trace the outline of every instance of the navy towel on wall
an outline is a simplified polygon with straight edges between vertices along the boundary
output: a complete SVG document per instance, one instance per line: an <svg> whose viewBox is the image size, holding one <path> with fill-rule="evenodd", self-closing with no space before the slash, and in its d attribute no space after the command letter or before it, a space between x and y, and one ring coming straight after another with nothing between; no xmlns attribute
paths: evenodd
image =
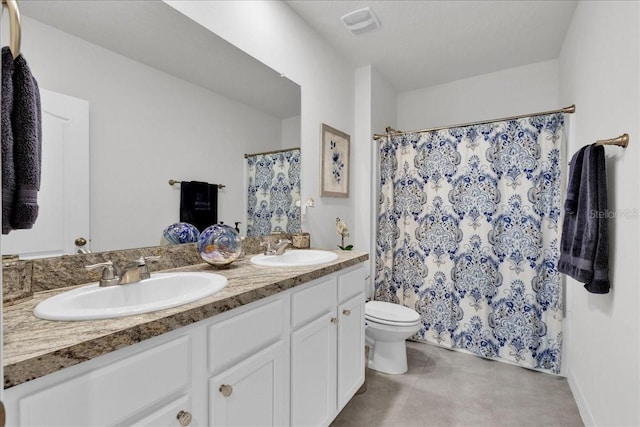
<svg viewBox="0 0 640 427"><path fill-rule="evenodd" d="M208 227L217 223L217 200L218 186L214 184L209 184L205 182L191 181L182 181L181 186L180 217L180 221L189 223L195 226L201 232Z"/></svg>

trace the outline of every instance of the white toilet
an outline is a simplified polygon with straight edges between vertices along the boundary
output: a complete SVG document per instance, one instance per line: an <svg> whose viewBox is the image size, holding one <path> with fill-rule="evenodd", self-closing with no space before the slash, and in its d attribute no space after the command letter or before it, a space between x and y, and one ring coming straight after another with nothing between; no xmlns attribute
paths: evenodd
<svg viewBox="0 0 640 427"><path fill-rule="evenodd" d="M369 363L368 367L374 370L389 374L401 374L408 371L405 340L416 333L421 327L420 315L414 310L398 304L378 301L370 301L365 304L365 332L367 344L370 348L369 353Z"/></svg>

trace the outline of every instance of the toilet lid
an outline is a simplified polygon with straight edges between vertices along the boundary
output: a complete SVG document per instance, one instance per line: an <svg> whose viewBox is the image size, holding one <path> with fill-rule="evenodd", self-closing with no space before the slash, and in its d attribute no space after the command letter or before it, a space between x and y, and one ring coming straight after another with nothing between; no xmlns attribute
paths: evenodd
<svg viewBox="0 0 640 427"><path fill-rule="evenodd" d="M379 301L371 301L366 303L365 308L365 317L382 322L391 322L400 324L405 323L415 323L420 319L420 315L414 310L398 304Z"/></svg>

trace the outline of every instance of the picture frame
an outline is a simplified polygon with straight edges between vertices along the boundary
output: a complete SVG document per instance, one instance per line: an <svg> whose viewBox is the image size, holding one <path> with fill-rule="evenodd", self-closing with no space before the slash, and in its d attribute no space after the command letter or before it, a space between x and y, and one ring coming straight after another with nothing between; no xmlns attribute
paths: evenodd
<svg viewBox="0 0 640 427"><path fill-rule="evenodd" d="M349 192L350 154L350 135L322 123L321 146L321 197L334 197L349 198Z"/></svg>

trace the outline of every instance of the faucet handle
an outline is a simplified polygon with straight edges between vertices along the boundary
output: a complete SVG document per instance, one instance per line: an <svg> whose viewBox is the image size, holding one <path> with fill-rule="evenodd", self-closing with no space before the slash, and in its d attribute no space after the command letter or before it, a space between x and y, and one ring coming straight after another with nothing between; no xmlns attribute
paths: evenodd
<svg viewBox="0 0 640 427"><path fill-rule="evenodd" d="M101 287L116 285L120 283L120 277L116 276L115 268L112 261L106 261L106 262L89 265L85 266L85 270L93 270L99 268L103 268L101 278L99 283Z"/></svg>
<svg viewBox="0 0 640 427"><path fill-rule="evenodd" d="M149 256L145 257L140 257L137 262L138 262L138 266L140 267L140 280L142 280L147 279L151 277L151 275L148 268L148 263L149 261L154 262L158 262L161 258L161 256Z"/></svg>
<svg viewBox="0 0 640 427"><path fill-rule="evenodd" d="M275 254L275 252L271 245L271 243L270 239L267 238L267 239L260 243L260 247L266 246L264 253L264 255L271 255Z"/></svg>

